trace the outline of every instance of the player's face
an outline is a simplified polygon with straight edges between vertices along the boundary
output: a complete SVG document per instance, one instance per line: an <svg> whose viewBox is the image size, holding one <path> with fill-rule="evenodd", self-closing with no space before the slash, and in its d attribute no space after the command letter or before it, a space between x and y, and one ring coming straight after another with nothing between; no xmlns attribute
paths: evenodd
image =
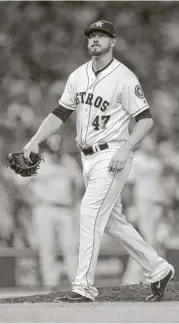
<svg viewBox="0 0 179 324"><path fill-rule="evenodd" d="M95 31L91 33L88 39L88 50L90 55L93 56L99 56L108 52L115 46L116 41L117 40L111 37L107 34L100 31Z"/></svg>

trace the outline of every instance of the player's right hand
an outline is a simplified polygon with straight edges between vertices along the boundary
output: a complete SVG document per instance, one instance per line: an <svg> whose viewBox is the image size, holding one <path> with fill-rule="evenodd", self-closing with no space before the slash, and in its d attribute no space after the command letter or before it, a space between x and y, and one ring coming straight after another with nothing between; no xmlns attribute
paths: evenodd
<svg viewBox="0 0 179 324"><path fill-rule="evenodd" d="M26 145L23 149L23 153L25 158L30 162L32 162L30 158L30 156L31 152L38 153L39 151L39 146L35 141L31 140L30 142L26 144Z"/></svg>

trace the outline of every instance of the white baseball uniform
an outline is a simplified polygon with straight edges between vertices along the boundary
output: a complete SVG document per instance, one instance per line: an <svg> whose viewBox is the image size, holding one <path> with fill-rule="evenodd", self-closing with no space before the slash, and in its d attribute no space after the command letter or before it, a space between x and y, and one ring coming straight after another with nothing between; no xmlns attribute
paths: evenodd
<svg viewBox="0 0 179 324"><path fill-rule="evenodd" d="M133 205L131 213L136 214L136 222L141 234L147 243L153 246L156 250L158 252L164 256L164 251L159 239L162 224L162 232L163 232L164 214L164 209L168 205L167 195L162 179L163 166L161 162L158 157L154 155L150 155L146 153L141 150L138 150L135 155L131 171L128 180L132 180L134 184L133 195L134 193L134 207ZM134 284L139 283L144 281L141 267L131 258L129 258L125 272L121 282L124 284Z"/></svg>
<svg viewBox="0 0 179 324"><path fill-rule="evenodd" d="M73 196L77 186L78 186L77 181L80 182L80 176L78 181L77 176L78 171L75 162L71 156L67 154L64 154L58 163L53 161L52 155L46 152L44 154L45 161L41 166L38 173L38 177L31 180L31 188L34 195L33 208L33 218L35 230L37 237L37 242L40 261L40 267L42 279L44 287L48 288L57 287L60 283L61 270L56 257L59 249L61 249L67 275L70 281L74 280L76 272L77 260L77 256L76 223Z"/></svg>
<svg viewBox="0 0 179 324"><path fill-rule="evenodd" d="M76 110L77 118L77 144L79 148L92 146L96 153L92 155L85 155L81 152L83 167L83 173L85 181L86 189L81 206L80 233L79 263L76 278L73 284L73 291L94 300L98 293L97 289L93 285L96 266L101 241L104 231L119 242L134 259L142 266L144 274L149 282L155 282L164 277L168 272L171 266L165 260L158 256L155 250L146 243L132 225L128 223L125 217L122 213L120 194L130 172L133 158L133 153L129 154L129 157L122 171L116 174L109 173L108 167L113 154L118 150L129 137L128 127L131 117L135 117L143 111L149 108L138 80L134 73L116 59L113 59L109 65L96 76L92 68L92 60L86 63L70 74L69 78L64 91L58 103L67 109ZM98 144L107 143L109 147L100 152Z"/></svg>

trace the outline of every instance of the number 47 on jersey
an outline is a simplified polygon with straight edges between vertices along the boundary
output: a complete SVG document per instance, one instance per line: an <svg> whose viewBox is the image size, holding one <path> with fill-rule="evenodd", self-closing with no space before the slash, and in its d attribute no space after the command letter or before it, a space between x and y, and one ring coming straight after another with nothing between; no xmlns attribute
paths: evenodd
<svg viewBox="0 0 179 324"><path fill-rule="evenodd" d="M97 115L93 121L92 124L93 127L94 125L94 130L106 129L106 126L110 118L110 115L101 116Z"/></svg>

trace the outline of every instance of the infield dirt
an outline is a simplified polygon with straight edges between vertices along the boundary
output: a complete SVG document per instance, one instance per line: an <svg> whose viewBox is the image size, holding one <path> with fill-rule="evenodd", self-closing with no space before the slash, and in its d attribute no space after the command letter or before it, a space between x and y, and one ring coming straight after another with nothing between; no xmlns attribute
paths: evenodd
<svg viewBox="0 0 179 324"><path fill-rule="evenodd" d="M98 288L99 294L95 301L96 302L140 302L144 301L145 297L150 294L150 285L131 285L127 286L104 287ZM52 292L47 294L40 294L25 296L0 298L0 304L5 303L11 304L18 303L52 303L56 297L61 296L67 293L61 292ZM164 301L179 301L179 282L171 282L168 286L165 295Z"/></svg>

